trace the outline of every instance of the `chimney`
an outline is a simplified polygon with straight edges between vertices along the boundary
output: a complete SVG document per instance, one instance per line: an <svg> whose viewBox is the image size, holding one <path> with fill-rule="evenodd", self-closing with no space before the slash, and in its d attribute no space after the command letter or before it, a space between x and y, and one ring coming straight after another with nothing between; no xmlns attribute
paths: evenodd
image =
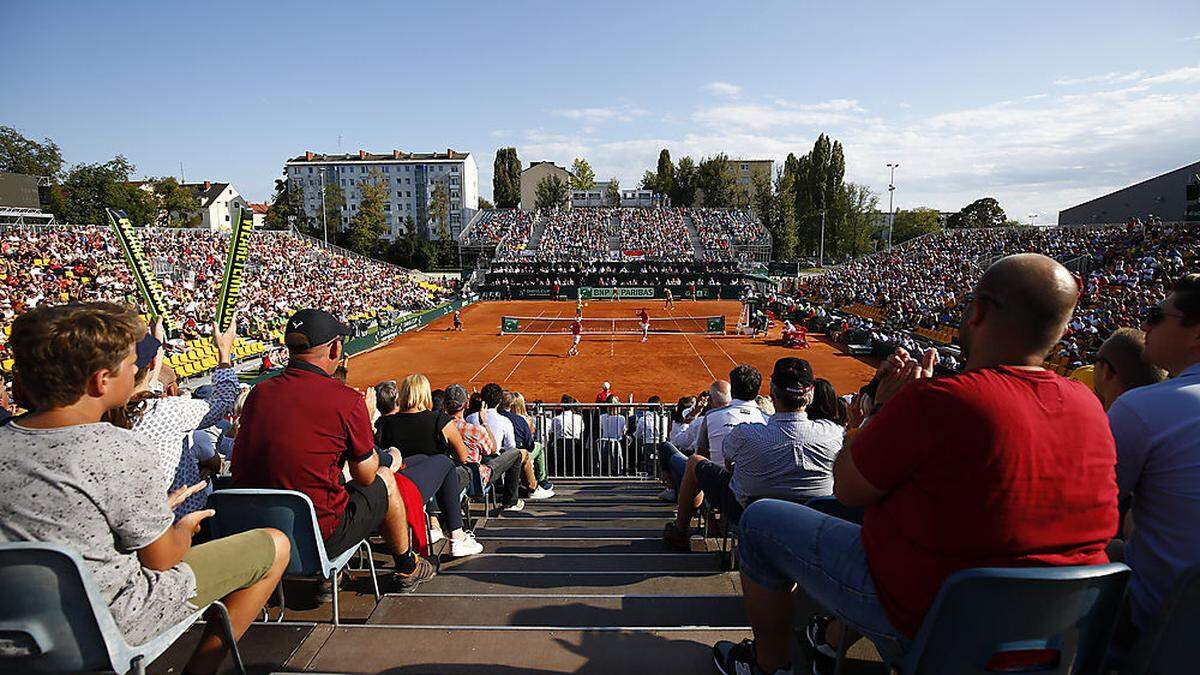
<svg viewBox="0 0 1200 675"><path fill-rule="evenodd" d="M448 158L453 159L455 156L455 152L453 149L449 148L448 147L447 152Z"/></svg>
<svg viewBox="0 0 1200 675"><path fill-rule="evenodd" d="M312 161L314 156L314 153L310 151L306 151L305 156L305 160L308 161Z"/></svg>
<svg viewBox="0 0 1200 675"><path fill-rule="evenodd" d="M204 190L206 191L210 189L211 189L212 183L211 185L211 181L206 180L204 183Z"/></svg>
<svg viewBox="0 0 1200 675"><path fill-rule="evenodd" d="M360 149L358 153L360 161L362 159L366 159L367 154L365 150Z"/></svg>
<svg viewBox="0 0 1200 675"><path fill-rule="evenodd" d="M395 159L400 159L400 154L401 154L398 150L394 149L393 150L392 155L394 160Z"/></svg>

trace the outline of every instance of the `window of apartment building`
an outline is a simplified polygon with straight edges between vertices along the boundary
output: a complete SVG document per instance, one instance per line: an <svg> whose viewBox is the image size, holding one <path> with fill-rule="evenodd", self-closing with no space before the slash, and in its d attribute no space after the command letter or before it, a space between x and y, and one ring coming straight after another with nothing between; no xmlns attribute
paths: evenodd
<svg viewBox="0 0 1200 675"><path fill-rule="evenodd" d="M406 191L406 197L411 199L412 195L411 191Z"/></svg>
<svg viewBox="0 0 1200 675"><path fill-rule="evenodd" d="M384 211L390 213L392 209L391 208L391 204L389 203L385 203L384 206Z"/></svg>
<svg viewBox="0 0 1200 675"><path fill-rule="evenodd" d="M454 164L451 168L451 172L454 173L458 173L459 171L459 166Z"/></svg>
<svg viewBox="0 0 1200 675"><path fill-rule="evenodd" d="M749 169L749 165L745 163L741 164L741 170L744 171L748 171Z"/></svg>
<svg viewBox="0 0 1200 675"><path fill-rule="evenodd" d="M308 174L310 174L310 176L313 172L313 168L312 167L308 167Z"/></svg>
<svg viewBox="0 0 1200 675"><path fill-rule="evenodd" d="M411 178L405 178L405 184L411 184Z"/></svg>

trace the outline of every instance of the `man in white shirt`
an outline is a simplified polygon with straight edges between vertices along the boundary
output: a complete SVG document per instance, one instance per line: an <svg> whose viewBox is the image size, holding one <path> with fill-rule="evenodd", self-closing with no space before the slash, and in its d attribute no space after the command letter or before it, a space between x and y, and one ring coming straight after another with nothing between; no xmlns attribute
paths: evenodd
<svg viewBox="0 0 1200 675"><path fill-rule="evenodd" d="M512 422L499 412L498 408L503 399L503 390L497 383L488 383L480 392L483 403L483 409L478 413L473 413L467 417L467 421L473 424L481 424L480 419L481 413L483 417L483 424L491 434L497 447L502 451L509 449L516 448L515 435Z"/></svg>
<svg viewBox="0 0 1200 675"><path fill-rule="evenodd" d="M723 395L718 384L726 385L732 398L727 405L714 409L707 413L699 424L693 424L689 431L696 430L697 446L691 457L686 457L677 450L664 452L673 479L678 476L677 493L677 520L667 525L664 536L669 545L675 546L681 539L686 543L687 524L704 499L706 477L718 471L707 471L710 464L712 469L731 469L722 452L724 441L732 429L740 424L751 423L764 424L766 420L755 400L761 386L761 373L754 367L743 364L731 369L729 383L715 383L710 392L714 404L721 402Z"/></svg>
<svg viewBox="0 0 1200 675"><path fill-rule="evenodd" d="M584 427L583 417L568 407L564 407L563 411L550 420L550 451L548 458L549 471L556 475L574 475L575 467L583 467L582 448L582 439ZM565 406L577 403L576 399L564 393L560 401Z"/></svg>

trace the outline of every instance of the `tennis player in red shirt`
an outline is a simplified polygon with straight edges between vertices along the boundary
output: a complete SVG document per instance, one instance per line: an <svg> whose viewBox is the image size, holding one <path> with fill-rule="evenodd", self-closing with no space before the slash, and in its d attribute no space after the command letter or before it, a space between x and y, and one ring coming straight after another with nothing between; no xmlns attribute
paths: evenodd
<svg viewBox="0 0 1200 675"><path fill-rule="evenodd" d="M1116 448L1100 402L1087 387L1042 368L1044 357L1065 331L1079 292L1072 274L1054 260L1034 253L1002 258L984 273L968 303L959 333L967 361L964 373L933 378L934 353L917 362L901 350L880 367L872 410L860 431L852 427L834 465L834 494L843 505L866 508L862 527L796 504L774 500L755 501L742 516L739 554L744 592L755 639L738 645L721 641L713 649L722 672L790 672L791 590L797 587L874 642L884 659L894 663L907 651L944 579L966 568L1105 564L1104 548L1117 529ZM832 647L844 627L840 623L815 617L807 627L808 652L818 672L832 672Z"/></svg>

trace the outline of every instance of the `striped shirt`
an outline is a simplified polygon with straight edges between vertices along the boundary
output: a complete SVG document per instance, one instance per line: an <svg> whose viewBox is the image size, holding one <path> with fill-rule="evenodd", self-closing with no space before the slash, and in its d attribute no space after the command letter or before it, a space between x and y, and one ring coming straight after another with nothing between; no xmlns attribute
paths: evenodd
<svg viewBox="0 0 1200 675"><path fill-rule="evenodd" d="M810 420L805 412L781 413L772 416L766 424L752 423L738 425L730 430L723 443L724 457L735 465L729 488L744 506L755 498L769 497L795 501L832 494L833 484L832 472L834 461L842 446L844 427L827 420Z"/></svg>

